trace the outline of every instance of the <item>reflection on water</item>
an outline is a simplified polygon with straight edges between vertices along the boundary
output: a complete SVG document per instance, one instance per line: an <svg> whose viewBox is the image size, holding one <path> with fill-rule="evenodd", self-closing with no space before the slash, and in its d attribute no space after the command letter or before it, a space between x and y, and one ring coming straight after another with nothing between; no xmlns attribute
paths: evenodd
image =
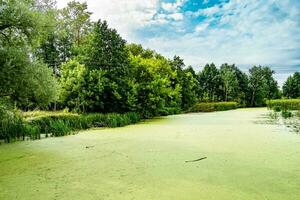
<svg viewBox="0 0 300 200"><path fill-rule="evenodd" d="M300 134L300 118L299 113L298 111L292 112L292 117L286 117L288 118L283 117L281 113L279 112L272 111L268 111L268 112L263 114L255 120L254 121L255 124L264 124L281 126L283 127L290 132L294 132L295 133Z"/></svg>

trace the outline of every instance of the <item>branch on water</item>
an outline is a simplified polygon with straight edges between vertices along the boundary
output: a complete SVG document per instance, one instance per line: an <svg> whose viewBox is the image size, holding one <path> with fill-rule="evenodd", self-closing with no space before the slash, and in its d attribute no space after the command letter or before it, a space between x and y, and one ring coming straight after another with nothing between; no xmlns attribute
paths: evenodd
<svg viewBox="0 0 300 200"><path fill-rule="evenodd" d="M206 159L207 159L207 157L203 157L198 159L185 161L186 163L191 162L195 162L200 161Z"/></svg>

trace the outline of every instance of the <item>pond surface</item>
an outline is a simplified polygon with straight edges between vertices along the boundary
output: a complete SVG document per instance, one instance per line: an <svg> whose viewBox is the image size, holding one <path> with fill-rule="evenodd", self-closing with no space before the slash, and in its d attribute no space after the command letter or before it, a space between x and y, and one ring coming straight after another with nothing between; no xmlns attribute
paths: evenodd
<svg viewBox="0 0 300 200"><path fill-rule="evenodd" d="M52 199L85 200L118 199L125 200L129 199L144 200L150 199L157 200L173 199L186 200L255 200L300 200L300 136L289 131L282 126L263 123L265 114L269 111L261 109L242 109L231 111L210 113L188 114L164 117L121 128L84 131L76 135L10 144L0 145L0 200L7 200L19 199L24 200L48 200ZM205 158L194 162L185 162Z"/></svg>

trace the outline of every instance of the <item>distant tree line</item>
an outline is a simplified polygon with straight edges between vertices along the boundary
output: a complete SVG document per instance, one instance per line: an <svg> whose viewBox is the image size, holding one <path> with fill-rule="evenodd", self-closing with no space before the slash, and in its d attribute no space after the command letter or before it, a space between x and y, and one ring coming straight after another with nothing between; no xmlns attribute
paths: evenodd
<svg viewBox="0 0 300 200"><path fill-rule="evenodd" d="M190 107L199 101L236 101L242 106L264 106L266 100L282 97L295 98L300 97L300 76L298 72L288 78L284 85L282 94L274 77L274 72L268 66L253 66L248 73L242 72L236 65L224 64L218 67L213 63L205 65L200 72L195 72L191 66L186 66L183 60L179 56L169 59L149 49L144 49L140 44L129 44L118 34L116 30L109 27L106 21L92 22L90 18L91 14L87 9L87 4L74 1L68 3L67 7L60 9L55 8L55 1L47 0L1 0L0 25L0 98L14 103L18 108L25 109L44 108L42 109L65 108L81 112L117 112L121 113L131 111L139 112L143 117L149 117L177 113Z"/></svg>

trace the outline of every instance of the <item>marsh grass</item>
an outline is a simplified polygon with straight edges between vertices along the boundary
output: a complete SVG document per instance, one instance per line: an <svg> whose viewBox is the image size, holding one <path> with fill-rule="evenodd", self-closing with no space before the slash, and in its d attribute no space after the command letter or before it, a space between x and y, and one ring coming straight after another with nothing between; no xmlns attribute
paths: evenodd
<svg viewBox="0 0 300 200"><path fill-rule="evenodd" d="M51 136L57 137L72 134L78 131L94 127L120 127L135 123L141 120L139 114L131 112L122 114L115 113L103 114L96 113L88 114L77 114L65 112L53 112L53 115L51 112L37 111L33 112L18 114L16 113L12 114L10 118L6 116L5 120L1 120L0 129L0 139L3 139L7 142L18 140L23 140L27 137L31 139L37 139L41 138L41 134L45 134L46 137Z"/></svg>
<svg viewBox="0 0 300 200"><path fill-rule="evenodd" d="M189 112L206 112L223 111L230 110L238 108L238 104L235 102L201 102L196 104L189 109Z"/></svg>

